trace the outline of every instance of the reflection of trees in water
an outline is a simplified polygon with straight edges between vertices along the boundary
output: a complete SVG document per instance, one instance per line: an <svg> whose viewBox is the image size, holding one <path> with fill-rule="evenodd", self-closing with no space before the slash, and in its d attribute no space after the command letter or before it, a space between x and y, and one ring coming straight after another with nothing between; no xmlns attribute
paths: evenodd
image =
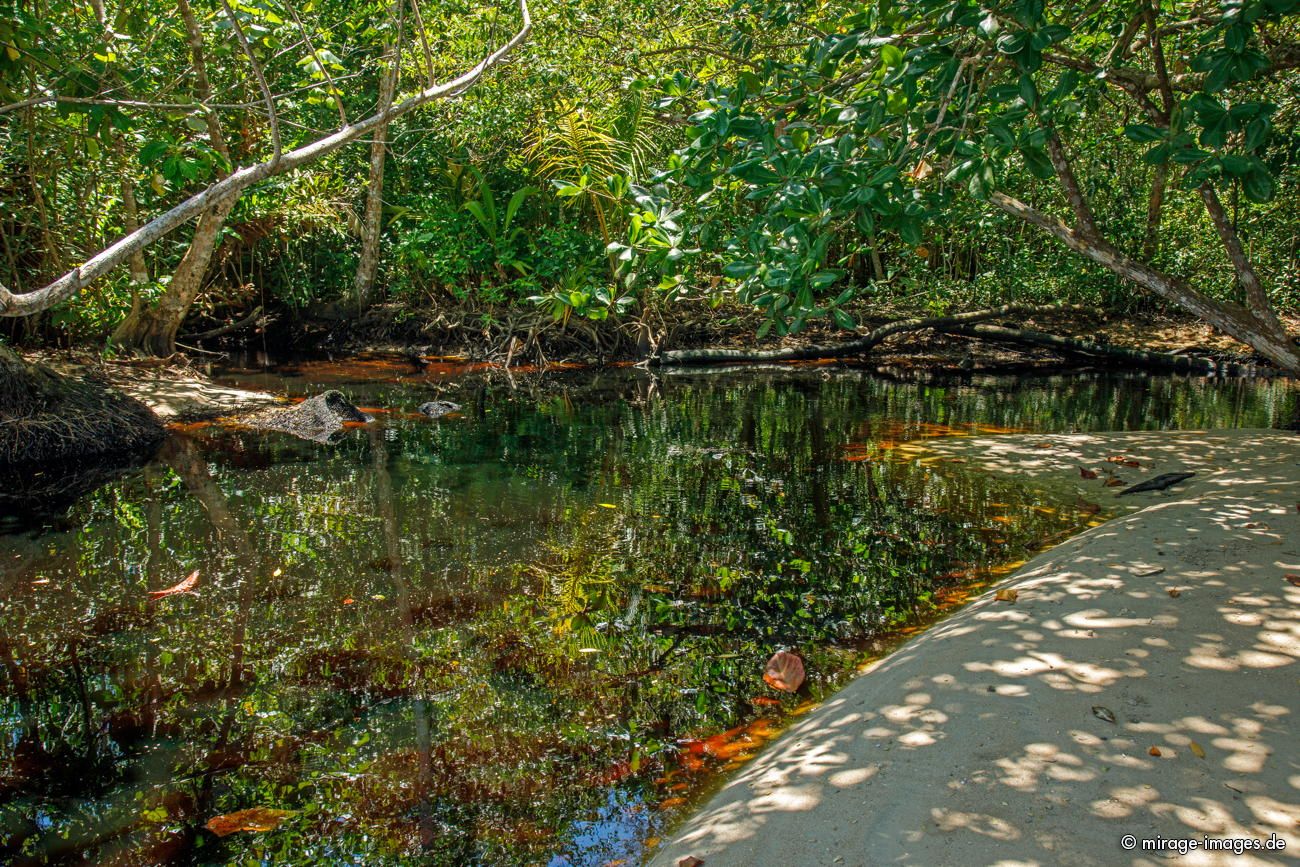
<svg viewBox="0 0 1300 867"><path fill-rule="evenodd" d="M260 804L304 811L273 836L233 836L212 851L234 856L266 844L293 849L283 861L355 852L378 858L421 852L432 862L529 860L566 845L562 832L575 817L602 809L610 784L636 792L664 766L676 737L725 730L752 712L763 656L777 645L796 644L820 677L853 656L846 644L926 605L927 595L984 560L1009 559L1033 539L1070 525L1075 516L1042 514L1033 497L992 479L896 460L874 444L916 436L925 424L981 423L1054 429L1146 424L1260 423L1294 406L1294 393L1276 385L1061 380L1047 388L898 386L851 374L806 383L697 374L659 378L613 375L585 388L458 394L468 419L440 424L399 420L350 437L334 450L236 432L199 444L177 438L143 475L104 489L73 510L78 528L0 559L8 598L0 607L0 699L9 736L0 741L4 857L16 860L24 844L99 858L118 853L140 860L213 840L199 828L212 814ZM143 592L166 586L199 567L199 594L147 603ZM367 402L396 407L411 394L382 391ZM846 462L843 444L864 440L863 461Z"/></svg>

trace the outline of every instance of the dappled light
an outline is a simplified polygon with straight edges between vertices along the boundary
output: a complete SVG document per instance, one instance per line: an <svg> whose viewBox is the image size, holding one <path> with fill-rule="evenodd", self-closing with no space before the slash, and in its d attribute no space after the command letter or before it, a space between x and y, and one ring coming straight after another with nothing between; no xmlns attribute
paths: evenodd
<svg viewBox="0 0 1300 867"><path fill-rule="evenodd" d="M1053 448L1024 449L1031 437L926 443L926 453L978 458L992 469L1074 480L1073 465L1097 465L1098 451L1121 448L1140 457L1149 475L1175 464L1201 468L1197 484L1135 504L1141 510L1088 531L1035 558L1016 574L1014 602L985 595L970 608L912 640L803 720L729 784L653 863L668 864L685 851L722 866L773 857L793 863L799 851L870 852L870 863L1156 863L1152 854L1121 849L1120 838L1280 837L1290 850L1300 845L1300 779L1294 769L1300 648L1300 589L1282 579L1300 557L1300 440L1273 432L1170 433L1140 451L1130 434L1047 439ZM832 776L857 772L864 782L852 798L833 794ZM1273 863L1277 853L1248 853L1243 863ZM1247 471L1218 461L1232 447ZM778 792L799 793L782 812ZM805 824L816 802L816 839ZM752 809L762 791L769 791L762 810Z"/></svg>

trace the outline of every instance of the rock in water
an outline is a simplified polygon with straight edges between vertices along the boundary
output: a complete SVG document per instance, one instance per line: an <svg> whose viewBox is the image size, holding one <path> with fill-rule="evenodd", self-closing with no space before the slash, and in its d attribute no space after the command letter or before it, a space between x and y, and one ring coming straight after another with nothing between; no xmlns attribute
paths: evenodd
<svg viewBox="0 0 1300 867"><path fill-rule="evenodd" d="M1164 490L1185 480L1197 474L1189 471L1163 474L1129 487L1119 492L1116 496L1122 496L1135 493Z"/></svg>
<svg viewBox="0 0 1300 867"><path fill-rule="evenodd" d="M244 422L253 427L284 432L315 442L328 443L342 430L347 422L369 423L374 419L350 403L343 394L334 389L315 396L291 408L266 410L247 417Z"/></svg>
<svg viewBox="0 0 1300 867"><path fill-rule="evenodd" d="M462 406L453 402L439 400L426 402L417 408L420 412L432 419L436 419L448 414L460 411Z"/></svg>

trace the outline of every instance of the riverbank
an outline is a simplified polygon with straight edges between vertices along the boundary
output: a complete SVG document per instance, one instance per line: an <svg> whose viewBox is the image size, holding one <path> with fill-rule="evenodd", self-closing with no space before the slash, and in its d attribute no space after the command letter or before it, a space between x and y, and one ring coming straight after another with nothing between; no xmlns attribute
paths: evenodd
<svg viewBox="0 0 1300 867"><path fill-rule="evenodd" d="M1034 558L994 591L885 658L791 728L692 817L651 863L670 866L692 855L709 867L749 864L1157 864L1161 853L1123 848L1122 838L1283 840L1287 851L1189 852L1179 864L1279 864L1300 850L1300 808L1294 765L1300 697L1300 577L1300 512L1300 436L1278 431L1240 430L961 438L926 442L911 451L917 460L957 460L1075 490L1081 498L1126 512ZM1111 476L1129 483L1184 469L1198 474L1170 491L1115 499Z"/></svg>

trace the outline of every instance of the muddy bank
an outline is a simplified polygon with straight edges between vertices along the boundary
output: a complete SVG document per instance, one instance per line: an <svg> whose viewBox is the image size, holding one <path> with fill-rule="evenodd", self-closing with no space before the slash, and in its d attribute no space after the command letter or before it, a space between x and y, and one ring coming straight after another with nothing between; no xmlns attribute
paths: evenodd
<svg viewBox="0 0 1300 867"><path fill-rule="evenodd" d="M912 451L917 460L966 460L994 472L1030 476L1121 510L1123 514L1036 557L983 598L881 661L796 725L700 810L651 863L672 866L690 854L712 867L759 863L847 865L977 863L1104 865L1163 863L1162 853L1142 849L1142 839L1284 841L1287 851L1192 852L1178 862L1189 864L1281 864L1300 847L1300 808L1294 786L1300 615L1300 437L1282 431L1236 431L991 437L932 441ZM1133 480L1185 469L1198 474L1168 491L1118 498L1106 482L1108 465Z"/></svg>

